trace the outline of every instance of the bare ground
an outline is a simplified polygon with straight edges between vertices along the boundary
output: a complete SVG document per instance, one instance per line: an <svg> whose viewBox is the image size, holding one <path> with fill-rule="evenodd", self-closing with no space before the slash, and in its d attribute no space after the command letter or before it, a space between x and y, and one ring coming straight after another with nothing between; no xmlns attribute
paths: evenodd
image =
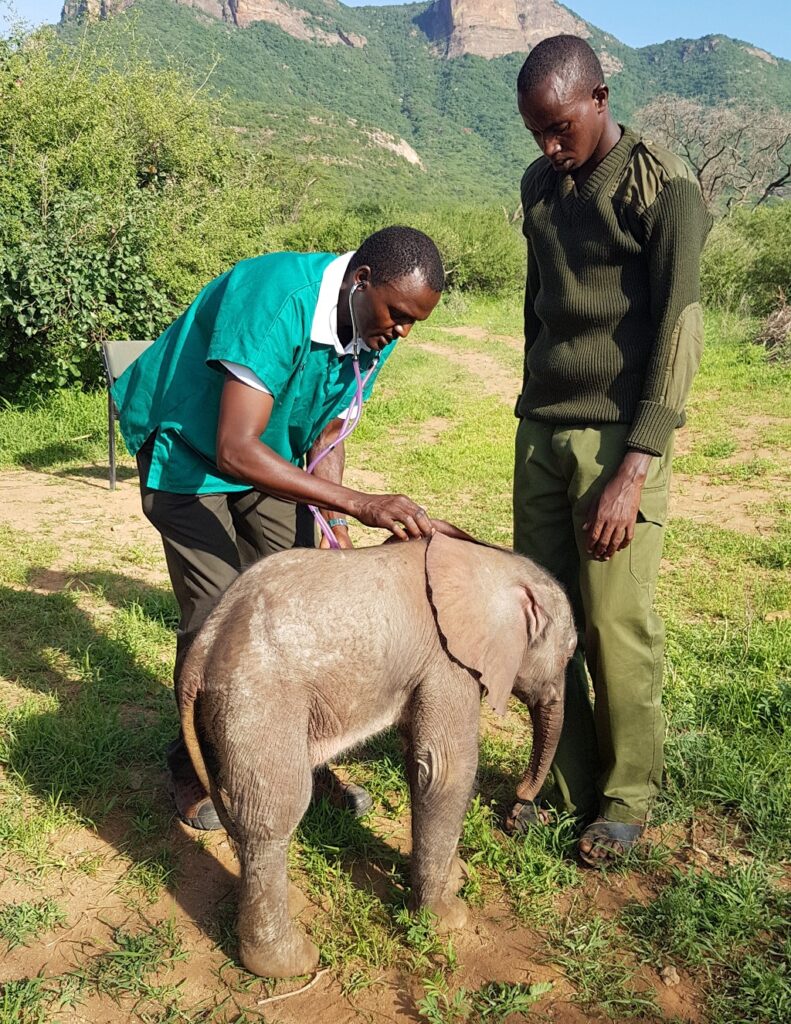
<svg viewBox="0 0 791 1024"><path fill-rule="evenodd" d="M0 969L0 980L62 973L84 963L87 956L108 948L114 929L174 919L187 952L187 959L161 971L160 982L181 983L183 1005L213 1006L228 998L223 1012L230 1021L240 1009L266 1014L268 1020L297 1024L311 1019L327 1024L368 1021L419 1022L416 1001L423 995L415 979L394 971L375 972L373 985L346 995L333 972L324 973L310 991L282 1001L260 1005L270 991L235 968L224 940L218 941L215 922L233 896L239 867L224 832L211 835L202 847L189 830L172 820L169 835L180 866L178 884L141 913L131 907L121 884L133 861L123 849L122 828L107 824L98 831L76 827L57 838L55 854L62 858L62 869L35 879L28 876L8 857L0 866L0 902L53 896L67 909L67 926L48 934L44 940L9 952ZM0 473L0 524L49 545L49 556L32 578L18 585L46 595L80 586L81 563L93 570L111 566L131 579L166 587L168 579L156 536L140 511L136 479L131 470L122 469L117 491L110 493L99 465L74 475L19 471ZM568 1024L605 1019L571 1003L572 989L562 975L547 962L542 936L517 921L502 904L473 910L471 926L455 939L460 965L452 983L473 990L492 979L513 982L553 981L556 987L535 1009L542 1019ZM671 514L740 531L763 532L772 528L766 502L783 495L765 478L757 486L716 484L701 476L675 478ZM581 894L591 911L611 918L630 900L651 900L651 883L639 875L607 876L586 873ZM654 994L665 1018L698 1023L702 997L690 977L668 988L659 979L660 964L644 964L638 976ZM425 345L421 347L458 364L480 379L484 393L512 397L517 383L495 359L451 350L450 346ZM674 848L679 862L711 863L723 858L720 824L703 821L693 834L655 836ZM133 1019L131 1002L96 996L87 1003L58 1010L57 1021L117 1024ZM142 795L167 815L164 774L135 780ZM348 477L353 486L384 490L384 481L376 472L351 470ZM295 888L293 909L310 918L313 906ZM423 437L429 443L446 425L441 419L425 424ZM1 693L13 704L14 679L3 679ZM740 440L743 451L751 446L752 431L746 427ZM359 534L360 543L374 542L372 533ZM690 443L683 433L677 446L683 451ZM94 874L84 868L90 863L99 865ZM282 982L276 992L290 991Z"/></svg>

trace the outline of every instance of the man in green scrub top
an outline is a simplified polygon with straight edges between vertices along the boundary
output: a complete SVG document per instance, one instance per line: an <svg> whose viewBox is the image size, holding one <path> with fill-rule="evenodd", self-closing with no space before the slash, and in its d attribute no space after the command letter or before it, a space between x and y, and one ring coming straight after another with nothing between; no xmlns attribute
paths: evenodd
<svg viewBox="0 0 791 1024"><path fill-rule="evenodd" d="M352 353L352 307L359 340L359 361L367 400L381 366L415 322L429 317L444 287L444 273L437 247L425 234L407 227L389 227L369 236L357 251L343 255L275 253L244 260L206 286L190 306L118 380L113 390L125 443L138 462L144 513L162 535L169 575L181 611L174 678L178 698L180 669L193 637L222 593L244 568L270 553L296 546L314 546L313 522L305 506L312 503L323 511L341 548L351 547L346 515L368 526L388 529L401 540L430 535L435 527L425 509L404 495L365 494L342 485L344 453L340 443L309 476L302 467L337 438L356 389ZM172 791L179 818L191 827L206 829L221 827L210 798L200 786L180 737L167 749ZM359 814L371 804L361 787L341 784L327 769L319 773L320 787Z"/></svg>

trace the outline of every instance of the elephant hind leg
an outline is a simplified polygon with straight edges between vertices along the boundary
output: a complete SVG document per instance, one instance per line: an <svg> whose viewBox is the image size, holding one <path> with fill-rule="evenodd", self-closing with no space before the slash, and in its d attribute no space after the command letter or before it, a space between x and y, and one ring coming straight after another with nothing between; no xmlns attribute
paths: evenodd
<svg viewBox="0 0 791 1024"><path fill-rule="evenodd" d="M463 821L473 789L478 759L478 726L480 711L480 689L466 672L448 663L439 686L435 680L418 688L411 703L408 722L404 726L407 742L407 764L412 804L412 872L413 886L412 903L415 908L425 907L437 916L441 929L462 928L468 916L466 906L456 895L460 882L456 852Z"/></svg>
<svg viewBox="0 0 791 1024"><path fill-rule="evenodd" d="M229 772L231 796L238 831L242 873L239 903L238 935L240 960L247 970L262 976L284 978L309 973L318 963L318 949L289 917L287 857L290 840L309 803L312 787L312 775L306 747L300 752L290 751L288 756L274 744L260 742L255 750L247 749L244 770Z"/></svg>

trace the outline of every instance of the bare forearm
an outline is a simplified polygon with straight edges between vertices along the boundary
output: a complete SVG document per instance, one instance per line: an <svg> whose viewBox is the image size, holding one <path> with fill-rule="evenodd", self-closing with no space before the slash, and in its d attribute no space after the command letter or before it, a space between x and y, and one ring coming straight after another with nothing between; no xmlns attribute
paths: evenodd
<svg viewBox="0 0 791 1024"><path fill-rule="evenodd" d="M226 452L219 450L217 456L218 466L223 472L249 483L258 489L278 498L340 511L353 516L359 511L360 493L344 486L324 473L310 475L287 461L257 439L251 439L247 445L236 444ZM323 461L322 467L333 458L334 452Z"/></svg>
<svg viewBox="0 0 791 1024"><path fill-rule="evenodd" d="M333 484L342 485L343 475L345 467L345 446L344 441L336 442L343 424L339 421L333 421L321 434L309 452L307 459L308 465L323 452L327 452L318 464L313 472L314 476ZM321 512L328 519L340 510L335 507L322 507Z"/></svg>
<svg viewBox="0 0 791 1024"><path fill-rule="evenodd" d="M615 474L605 485L601 495L593 502L583 527L588 533L588 551L595 559L607 561L617 551L627 546L633 538L643 488L653 456L639 451L627 450Z"/></svg>
<svg viewBox="0 0 791 1024"><path fill-rule="evenodd" d="M627 450L617 474L619 474L630 480L640 484L642 486L647 476L649 467L654 456L640 451L632 450Z"/></svg>
<svg viewBox="0 0 791 1024"><path fill-rule="evenodd" d="M378 495L366 494L343 486L337 471L342 462L336 464L337 480L306 473L283 458L260 440L267 429L274 403L273 397L229 377L223 388L216 442L216 464L220 470L265 492L286 500L340 511L354 517L370 527L388 529L403 541L410 537L429 536L433 529L427 511L404 494ZM336 431L340 429L340 420L330 425Z"/></svg>

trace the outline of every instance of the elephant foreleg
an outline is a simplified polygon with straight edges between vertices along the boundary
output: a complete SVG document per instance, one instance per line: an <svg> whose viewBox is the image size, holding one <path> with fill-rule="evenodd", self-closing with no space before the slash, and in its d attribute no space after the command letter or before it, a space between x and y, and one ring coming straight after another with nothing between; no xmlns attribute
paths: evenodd
<svg viewBox="0 0 791 1024"><path fill-rule="evenodd" d="M407 749L406 754L412 806L412 905L416 909L425 907L435 914L442 928L460 928L467 920L467 906L456 896L460 873L456 870L456 851L465 813L473 790L478 756L478 725L480 709L479 687L466 673L449 664L441 687L424 685L415 692L404 729Z"/></svg>

